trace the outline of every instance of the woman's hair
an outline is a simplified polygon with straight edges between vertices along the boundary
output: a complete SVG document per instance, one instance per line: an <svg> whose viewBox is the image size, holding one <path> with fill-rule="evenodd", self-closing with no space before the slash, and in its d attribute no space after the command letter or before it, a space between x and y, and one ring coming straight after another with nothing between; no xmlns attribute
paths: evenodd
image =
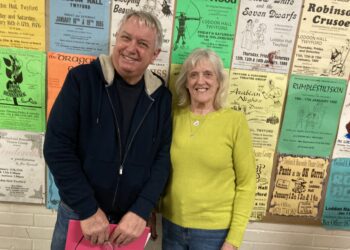
<svg viewBox="0 0 350 250"><path fill-rule="evenodd" d="M219 86L214 101L214 108L217 110L223 107L225 103L228 88L227 79L222 60L215 52L210 49L204 48L200 48L194 50L187 58L183 64L181 70L177 79L175 83L175 89L178 99L178 106L183 107L190 105L191 101L189 92L186 85L187 81L187 75L199 62L204 61L208 61L212 64Z"/></svg>
<svg viewBox="0 0 350 250"><path fill-rule="evenodd" d="M156 35L155 48L157 49L161 49L163 40L163 31L162 26L159 20L152 14L148 12L144 11L135 11L133 10L124 15L122 19L120 21L118 25L117 34L120 30L120 29L125 22L132 17L137 17L141 23L143 22L148 27L156 30Z"/></svg>

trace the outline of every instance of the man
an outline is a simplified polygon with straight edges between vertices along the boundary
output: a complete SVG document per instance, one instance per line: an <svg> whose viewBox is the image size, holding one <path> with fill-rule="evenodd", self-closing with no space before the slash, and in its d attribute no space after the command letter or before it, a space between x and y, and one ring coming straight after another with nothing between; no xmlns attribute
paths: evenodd
<svg viewBox="0 0 350 250"><path fill-rule="evenodd" d="M45 159L54 177L62 201L59 207L51 249L64 249L69 219L78 219L84 236L94 244L102 244L107 241L120 245L128 244L142 234L151 211L158 200L167 180L170 167L170 159L169 152L171 140L171 95L161 79L146 69L160 53L162 41L162 30L160 22L153 16L145 11L127 13L121 21L116 37L116 43L111 56L101 56L91 64L78 66L69 72L61 91L52 109L48 122L44 148ZM109 236L108 223L119 223L118 228Z"/></svg>

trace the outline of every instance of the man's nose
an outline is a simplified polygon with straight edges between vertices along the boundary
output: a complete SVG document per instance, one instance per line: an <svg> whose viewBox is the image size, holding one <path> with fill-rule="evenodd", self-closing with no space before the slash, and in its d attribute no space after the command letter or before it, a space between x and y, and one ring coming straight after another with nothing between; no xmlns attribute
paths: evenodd
<svg viewBox="0 0 350 250"><path fill-rule="evenodd" d="M128 43L127 50L131 52L137 51L136 50L137 46L137 42L136 40L132 40Z"/></svg>

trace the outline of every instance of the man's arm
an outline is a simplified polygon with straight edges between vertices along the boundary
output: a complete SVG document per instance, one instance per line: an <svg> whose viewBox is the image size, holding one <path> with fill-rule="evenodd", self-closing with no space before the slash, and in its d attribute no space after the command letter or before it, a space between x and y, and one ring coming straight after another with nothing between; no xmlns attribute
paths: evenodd
<svg viewBox="0 0 350 250"><path fill-rule="evenodd" d="M71 70L68 74L62 89L59 94L51 111L47 126L44 145L44 156L49 168L53 175L60 194L61 199L84 219L89 217L96 213L97 209L97 203L95 199L91 188L82 171L81 165L81 161L78 156L79 130L80 93L78 83Z"/></svg>

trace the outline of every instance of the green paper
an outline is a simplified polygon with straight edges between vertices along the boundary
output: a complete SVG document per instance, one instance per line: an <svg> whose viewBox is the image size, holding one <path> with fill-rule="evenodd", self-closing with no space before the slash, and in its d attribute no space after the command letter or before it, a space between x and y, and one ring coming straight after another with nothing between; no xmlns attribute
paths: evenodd
<svg viewBox="0 0 350 250"><path fill-rule="evenodd" d="M236 23L238 1L234 0L213 1L203 0L190 1L178 0L174 24L172 55L172 64L182 64L189 54L196 48L211 48L223 59L225 69L230 67Z"/></svg>
<svg viewBox="0 0 350 250"><path fill-rule="evenodd" d="M37 132L44 132L45 128L45 75L46 57L45 52L5 48L0 48L0 129L6 129L23 130Z"/></svg>
<svg viewBox="0 0 350 250"><path fill-rule="evenodd" d="M339 118L340 113L346 92L346 81L342 79L338 79L293 75L292 74L289 85L287 101L283 123L278 148L279 153L320 157L329 157L333 148L334 139L336 135Z"/></svg>

